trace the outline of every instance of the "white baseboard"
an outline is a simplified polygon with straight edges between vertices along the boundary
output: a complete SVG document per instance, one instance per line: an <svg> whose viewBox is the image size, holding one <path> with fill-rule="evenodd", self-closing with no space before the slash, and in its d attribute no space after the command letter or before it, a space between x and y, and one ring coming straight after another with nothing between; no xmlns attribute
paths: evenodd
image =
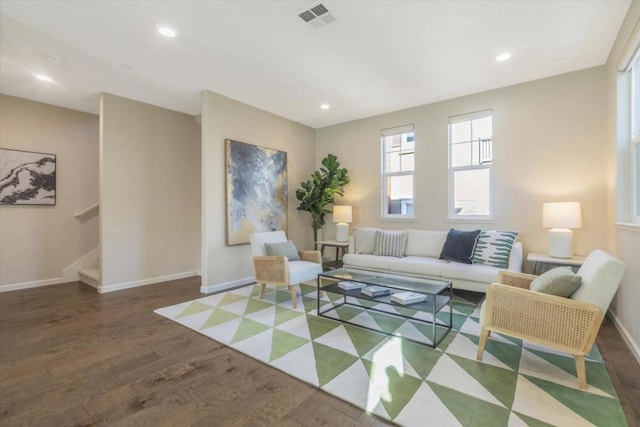
<svg viewBox="0 0 640 427"><path fill-rule="evenodd" d="M615 314L610 309L609 315L613 321L616 328L640 365L640 348L636 342L633 339L627 330Z"/></svg>
<svg viewBox="0 0 640 427"><path fill-rule="evenodd" d="M200 290L201 293L209 294L210 293L219 292L246 285L253 283L255 283L255 277L252 276L228 282L217 284L209 284L211 285L202 284Z"/></svg>
<svg viewBox="0 0 640 427"><path fill-rule="evenodd" d="M168 275L135 281L125 282L109 285L101 285L98 289L98 293L105 293L127 289L143 286L174 280L182 279L199 275L197 271L190 271L186 272Z"/></svg>
<svg viewBox="0 0 640 427"><path fill-rule="evenodd" d="M59 284L64 282L63 278L58 278L47 279L27 282L16 283L12 284L0 285L0 292L4 292L18 290L40 287Z"/></svg>

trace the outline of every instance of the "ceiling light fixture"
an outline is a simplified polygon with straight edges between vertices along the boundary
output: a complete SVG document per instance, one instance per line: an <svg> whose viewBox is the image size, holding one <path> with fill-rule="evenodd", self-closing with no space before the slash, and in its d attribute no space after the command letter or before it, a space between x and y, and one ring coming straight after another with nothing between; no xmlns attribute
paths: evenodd
<svg viewBox="0 0 640 427"><path fill-rule="evenodd" d="M324 103L320 105L320 108L323 110L327 110L331 108L329 104L328 103Z"/></svg>
<svg viewBox="0 0 640 427"><path fill-rule="evenodd" d="M511 54L509 52L505 52L496 56L496 61L500 62L505 61L511 58Z"/></svg>
<svg viewBox="0 0 640 427"><path fill-rule="evenodd" d="M176 35L176 31L172 28L168 26L162 25L157 27L157 31L162 35L169 38L174 38Z"/></svg>
<svg viewBox="0 0 640 427"><path fill-rule="evenodd" d="M35 77L39 80L50 83L54 82L54 80L50 77L46 75L42 74L35 74Z"/></svg>

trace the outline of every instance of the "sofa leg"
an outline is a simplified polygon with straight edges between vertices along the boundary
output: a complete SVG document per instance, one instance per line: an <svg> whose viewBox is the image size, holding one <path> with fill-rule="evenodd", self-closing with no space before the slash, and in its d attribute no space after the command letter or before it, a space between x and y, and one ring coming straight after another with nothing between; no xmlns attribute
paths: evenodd
<svg viewBox="0 0 640 427"><path fill-rule="evenodd" d="M478 346L477 356L476 357L478 361L482 360L482 358L485 348L487 339L490 334L490 331L484 327L482 327Z"/></svg>
<svg viewBox="0 0 640 427"><path fill-rule="evenodd" d="M583 355L574 355L579 386L582 389L587 389L586 373L585 366L585 359Z"/></svg>
<svg viewBox="0 0 640 427"><path fill-rule="evenodd" d="M294 309L296 309L297 305L297 296L296 292L295 285L289 285L290 295L291 293L292 307Z"/></svg>
<svg viewBox="0 0 640 427"><path fill-rule="evenodd" d="M260 287L259 298L263 300L264 292L266 285L265 283L260 283Z"/></svg>

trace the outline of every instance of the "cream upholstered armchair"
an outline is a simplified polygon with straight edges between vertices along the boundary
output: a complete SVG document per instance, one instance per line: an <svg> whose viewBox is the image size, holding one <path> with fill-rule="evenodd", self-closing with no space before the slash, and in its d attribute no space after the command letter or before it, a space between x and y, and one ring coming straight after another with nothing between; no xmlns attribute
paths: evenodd
<svg viewBox="0 0 640 427"><path fill-rule="evenodd" d="M297 298L295 285L308 280L316 279L318 274L322 272L322 265L320 252L314 250L298 251L299 260L290 260L285 256L268 256L266 244L287 243L287 239L284 231L252 233L250 238L256 282L261 285L260 298L263 298L265 285L287 286L290 291L292 302L292 309L297 307Z"/></svg>
<svg viewBox="0 0 640 427"><path fill-rule="evenodd" d="M482 307L480 317L481 332L476 359L481 360L489 333L494 332L526 340L572 354L575 359L579 388L587 389L585 365L585 357L591 349L605 314L616 292L625 269L625 264L603 250L594 250L587 258L577 273L582 279L582 285L568 298L528 290L535 276L507 271L500 272L498 283L491 284L487 289L486 300Z"/></svg>

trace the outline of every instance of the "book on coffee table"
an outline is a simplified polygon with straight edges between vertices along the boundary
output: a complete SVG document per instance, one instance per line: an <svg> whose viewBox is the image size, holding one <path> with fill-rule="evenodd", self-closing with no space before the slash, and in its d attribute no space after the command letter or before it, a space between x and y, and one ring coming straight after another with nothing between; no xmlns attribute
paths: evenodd
<svg viewBox="0 0 640 427"><path fill-rule="evenodd" d="M384 287L378 286L369 286L362 289L361 288L361 293L371 297L375 297L384 296L390 294L390 289Z"/></svg>
<svg viewBox="0 0 640 427"><path fill-rule="evenodd" d="M366 284L356 282L348 281L340 281L339 283L338 281L338 286L342 289L347 290L351 290L358 289L366 287Z"/></svg>
<svg viewBox="0 0 640 427"><path fill-rule="evenodd" d="M391 301L400 304L404 305L416 303L424 301L426 299L426 295L418 293L410 292L399 292L401 293L396 293L391 296Z"/></svg>

